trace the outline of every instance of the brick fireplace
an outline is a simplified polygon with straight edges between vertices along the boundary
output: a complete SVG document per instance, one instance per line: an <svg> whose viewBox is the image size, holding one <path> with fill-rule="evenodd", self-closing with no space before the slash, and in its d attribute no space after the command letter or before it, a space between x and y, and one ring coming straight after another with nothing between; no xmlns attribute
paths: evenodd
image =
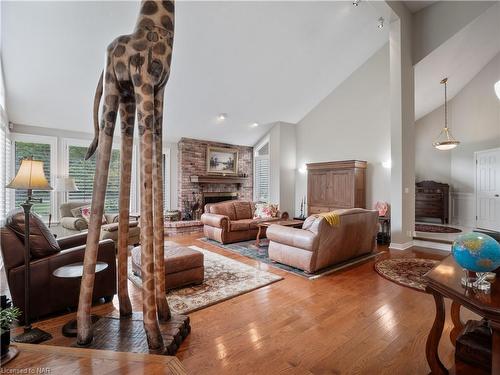
<svg viewBox="0 0 500 375"><path fill-rule="evenodd" d="M253 196L253 147L244 146L192 139L188 138L182 138L178 144L178 209L183 213L184 206L184 202L196 200L203 204L206 199L210 203L231 199L245 199L252 200ZM238 176L227 176L207 175L207 165L206 158L208 146L234 148L238 149Z"/></svg>

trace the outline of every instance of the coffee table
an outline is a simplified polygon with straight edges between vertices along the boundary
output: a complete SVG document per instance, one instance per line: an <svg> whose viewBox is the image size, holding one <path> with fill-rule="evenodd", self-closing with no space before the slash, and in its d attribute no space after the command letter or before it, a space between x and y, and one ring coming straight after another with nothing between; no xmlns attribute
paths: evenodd
<svg viewBox="0 0 500 375"><path fill-rule="evenodd" d="M255 243L255 246L259 247L260 245L260 239L265 229L274 224L279 225L290 227L301 228L304 222L303 220L277 220L275 221L265 221L257 224L258 228L258 231Z"/></svg>

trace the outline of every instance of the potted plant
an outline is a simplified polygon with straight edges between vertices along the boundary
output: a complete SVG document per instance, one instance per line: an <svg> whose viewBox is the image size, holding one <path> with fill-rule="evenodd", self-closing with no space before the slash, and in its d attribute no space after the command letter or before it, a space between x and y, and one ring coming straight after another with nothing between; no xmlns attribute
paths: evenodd
<svg viewBox="0 0 500 375"><path fill-rule="evenodd" d="M12 325L16 320L20 316L21 312L17 307L12 307L10 302L6 296L2 295L0 302L1 306L0 313L0 320L1 342L1 357L8 353L10 342L10 329Z"/></svg>

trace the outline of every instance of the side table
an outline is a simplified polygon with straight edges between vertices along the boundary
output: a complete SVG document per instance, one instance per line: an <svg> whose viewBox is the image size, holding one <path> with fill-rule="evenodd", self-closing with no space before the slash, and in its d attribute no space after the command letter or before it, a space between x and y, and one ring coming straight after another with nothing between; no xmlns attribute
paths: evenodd
<svg viewBox="0 0 500 375"><path fill-rule="evenodd" d="M424 276L427 282L426 291L433 295L436 308L435 320L427 338L426 347L426 357L432 374L449 374L450 370L446 368L439 358L438 349L445 321L445 311L444 298L452 299L452 307L451 311L454 327L451 333L452 344L462 326L459 315L460 305L487 319L492 331L492 374L500 374L500 284L499 279L492 283L489 294L470 288L465 288L461 286L462 269L450 255Z"/></svg>
<svg viewBox="0 0 500 375"><path fill-rule="evenodd" d="M53 271L53 276L61 278L78 278L82 277L83 273L83 262L77 262L60 267ZM62 332L64 336L69 337L76 337L77 333L77 319L71 320L62 327ZM108 268L108 264L104 262L96 262L95 274ZM93 324L100 318L96 315L91 315L91 320Z"/></svg>

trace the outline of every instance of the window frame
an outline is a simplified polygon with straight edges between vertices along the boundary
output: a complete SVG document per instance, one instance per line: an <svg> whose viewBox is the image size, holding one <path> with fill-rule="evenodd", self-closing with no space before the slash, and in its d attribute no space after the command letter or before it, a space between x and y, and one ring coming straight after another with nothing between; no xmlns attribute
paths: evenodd
<svg viewBox="0 0 500 375"><path fill-rule="evenodd" d="M266 159L269 161L268 180L268 198L266 203L270 203L271 199L271 159L270 157L271 153L271 149L270 138L271 137L267 136L258 143L258 144L254 146L253 159L253 180L254 190L253 188L254 201L257 201L258 197L258 191L259 191L256 180L257 178L256 168L257 166L256 160L261 159ZM266 146L267 144L268 150L267 155L258 155L259 151Z"/></svg>
<svg viewBox="0 0 500 375"><path fill-rule="evenodd" d="M17 171L15 170L16 158L15 160L16 150L15 143L19 142L27 143L50 144L50 176L46 176L49 182L50 186L54 188L55 178L58 169L57 162L57 137L10 132L10 137L11 145L10 176L14 177ZM50 192L50 201L51 214L53 219L58 217L58 204L56 192L52 189ZM16 209L15 204L15 189L10 189L9 197L12 209Z"/></svg>
<svg viewBox="0 0 500 375"><path fill-rule="evenodd" d="M62 155L61 159L61 163L58 176L69 176L69 146L83 147L87 147L91 144L91 139L63 138L61 138L61 151ZM132 153L132 168L131 175L130 198L130 212L136 212L137 208L137 185L135 182L137 178L137 147L134 143ZM117 150L121 153L121 138L118 138L118 141L115 140L112 145L112 150ZM68 202L69 195L68 192L59 192L60 196L60 203L64 203Z"/></svg>

